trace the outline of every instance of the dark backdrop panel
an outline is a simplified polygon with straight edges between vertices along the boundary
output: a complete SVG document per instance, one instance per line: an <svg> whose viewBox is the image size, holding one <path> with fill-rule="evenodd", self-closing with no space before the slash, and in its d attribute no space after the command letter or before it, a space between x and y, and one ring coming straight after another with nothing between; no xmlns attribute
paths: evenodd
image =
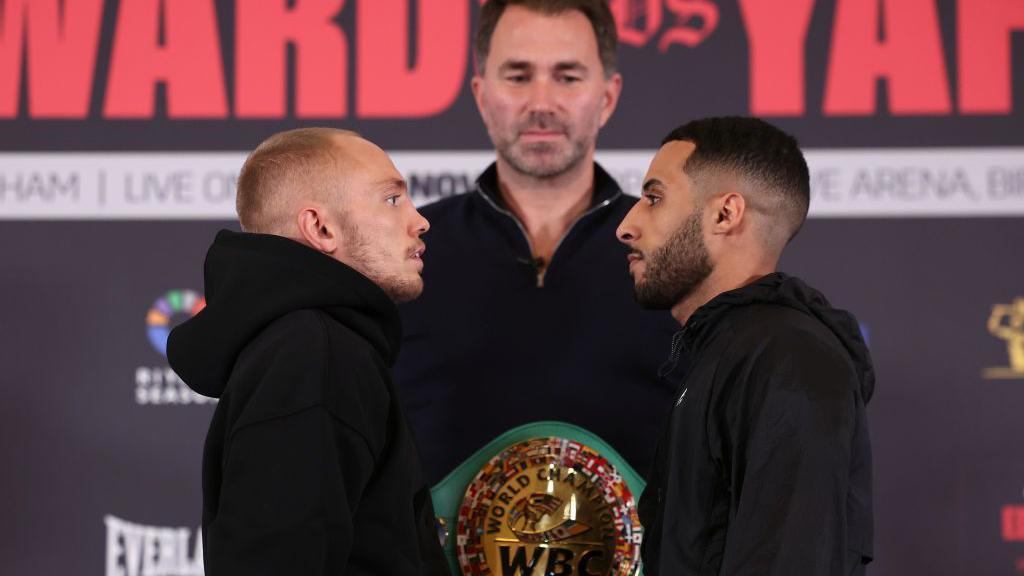
<svg viewBox="0 0 1024 576"><path fill-rule="evenodd" d="M0 227L0 244L18 255L0 273L0 295L9 307L0 340L7 367L2 401L9 456L18 464L3 476L6 493L19 495L1 521L9 573L99 573L108 561L106 515L149 526L187 527L194 532L199 520L201 446L213 406L190 404L139 405L135 398L135 370L167 365L146 339L146 313L155 299L174 287L201 290L201 265L206 248L221 223L53 223L7 223ZM1013 574L1024 542L1002 542L1001 509L1020 503L1024 481L1019 440L1024 437L1024 380L984 380L983 369L1008 364L1006 344L989 334L985 326L993 306L1024 295L1017 248L1024 243L1024 228L1017 219L892 220L810 220L785 257L782 269L801 276L825 292L836 305L855 311L867 331L878 374L877 392L869 407L875 454L878 559L871 573L892 576L908 574ZM115 548L116 565L128 570L129 558Z"/></svg>

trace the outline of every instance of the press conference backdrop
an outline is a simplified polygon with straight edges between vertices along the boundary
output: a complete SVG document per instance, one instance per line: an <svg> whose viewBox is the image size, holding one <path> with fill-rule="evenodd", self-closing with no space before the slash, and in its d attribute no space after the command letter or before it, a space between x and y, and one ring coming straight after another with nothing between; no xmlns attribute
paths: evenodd
<svg viewBox="0 0 1024 576"><path fill-rule="evenodd" d="M392 152L418 204L465 192L493 156L467 86L472 70L470 34L479 4L465 0L0 0L0 271L2 394L0 570L3 574L201 575L199 458L214 402L191 393L168 367L164 348L169 328L202 308L202 260L216 229L233 226L234 184L244 153L276 130L322 124L357 130ZM665 132L690 118L728 114L761 115L800 137L812 169L812 216L781 265L824 291L837 305L857 312L875 358L879 387L869 408L875 461L876 575L1024 575L1024 101L1024 0L615 0L625 89L617 112L602 133L600 160L629 192L637 193L647 162Z"/></svg>

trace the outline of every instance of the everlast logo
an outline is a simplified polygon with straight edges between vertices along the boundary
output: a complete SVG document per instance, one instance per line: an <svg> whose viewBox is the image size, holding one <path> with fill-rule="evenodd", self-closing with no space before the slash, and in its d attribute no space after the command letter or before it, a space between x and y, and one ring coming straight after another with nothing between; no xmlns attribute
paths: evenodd
<svg viewBox="0 0 1024 576"><path fill-rule="evenodd" d="M605 459L585 446L565 439L546 438L527 441L506 449L492 460L469 486L459 517L458 553L463 573L469 575L499 574L503 576L567 576L571 574L587 576L630 574L637 565L641 532L632 496L622 478Z"/></svg>

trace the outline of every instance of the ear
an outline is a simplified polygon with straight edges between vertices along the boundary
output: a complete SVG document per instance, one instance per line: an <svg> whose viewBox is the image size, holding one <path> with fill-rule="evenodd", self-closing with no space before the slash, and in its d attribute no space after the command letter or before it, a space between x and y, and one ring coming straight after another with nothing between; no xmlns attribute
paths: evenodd
<svg viewBox="0 0 1024 576"><path fill-rule="evenodd" d="M478 74L474 74L471 80L471 88L478 110L482 116L484 115L483 98L484 86L483 88L484 78Z"/></svg>
<svg viewBox="0 0 1024 576"><path fill-rule="evenodd" d="M297 216L297 223L300 235L306 244L319 251L328 255L333 255L338 249L341 243L339 228L322 207L317 205L307 205L300 210Z"/></svg>
<svg viewBox="0 0 1024 576"><path fill-rule="evenodd" d="M615 110L621 94L622 86L622 77L619 73L615 73L605 81L604 90L604 99L600 117L600 126L603 127L610 118Z"/></svg>
<svg viewBox="0 0 1024 576"><path fill-rule="evenodd" d="M744 223L746 212L746 205L744 197L737 192L729 192L709 202L714 219L712 223L712 234L732 234L737 232Z"/></svg>

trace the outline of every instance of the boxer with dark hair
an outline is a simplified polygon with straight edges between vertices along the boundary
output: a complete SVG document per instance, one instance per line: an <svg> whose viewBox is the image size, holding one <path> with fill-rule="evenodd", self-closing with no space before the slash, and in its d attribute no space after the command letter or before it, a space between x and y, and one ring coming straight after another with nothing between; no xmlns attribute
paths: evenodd
<svg viewBox="0 0 1024 576"><path fill-rule="evenodd" d="M798 279L775 271L781 253L805 221L809 203L809 171L795 139L758 119L729 117L694 121L671 132L652 161L643 185L643 196L618 227L618 236L630 249L628 259L638 301L647 308L668 309L683 328L672 339L672 352L661 373L677 386L649 480L638 509L645 532L642 553L645 574L801 576L862 574L872 556L871 455L865 407L875 389L871 358L853 315L831 307L822 295Z"/></svg>

